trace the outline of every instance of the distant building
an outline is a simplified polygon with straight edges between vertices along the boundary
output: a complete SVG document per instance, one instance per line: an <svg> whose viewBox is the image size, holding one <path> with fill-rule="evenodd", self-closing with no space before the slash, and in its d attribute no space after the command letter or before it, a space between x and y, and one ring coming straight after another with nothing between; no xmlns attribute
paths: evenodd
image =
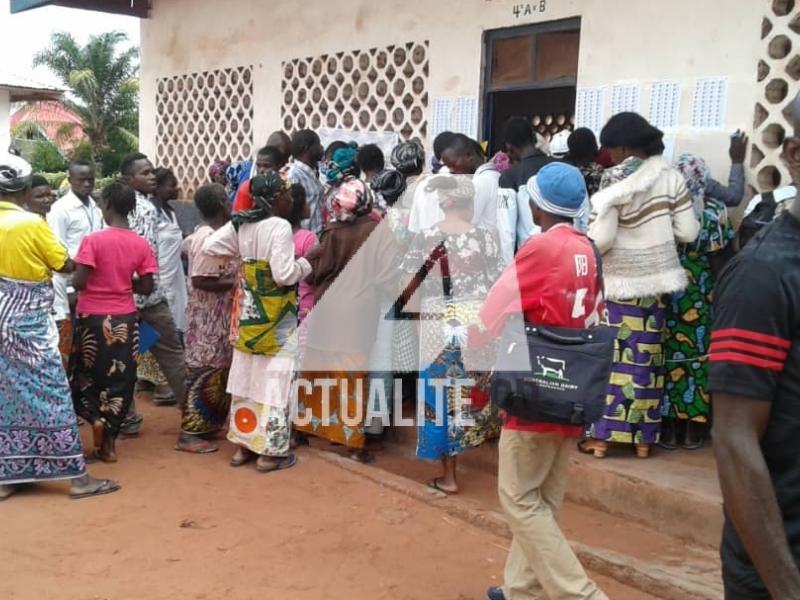
<svg viewBox="0 0 800 600"><path fill-rule="evenodd" d="M0 150L5 151L10 146L11 112L12 104L20 102L56 101L63 99L63 90L43 85L23 77L6 73L0 72Z"/></svg>
<svg viewBox="0 0 800 600"><path fill-rule="evenodd" d="M11 126L12 130L23 124L28 123L34 124L38 127L42 137L50 141L64 154L70 151L84 139L81 118L59 101L42 101L33 103L27 103L11 115Z"/></svg>

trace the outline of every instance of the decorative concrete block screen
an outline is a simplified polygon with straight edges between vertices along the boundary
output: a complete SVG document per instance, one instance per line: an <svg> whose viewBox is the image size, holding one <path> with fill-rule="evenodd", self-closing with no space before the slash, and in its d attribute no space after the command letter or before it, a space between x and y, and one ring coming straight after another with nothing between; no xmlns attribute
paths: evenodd
<svg viewBox="0 0 800 600"><path fill-rule="evenodd" d="M783 142L787 135L791 135L792 129L786 115L787 106L800 90L800 4L796 5L795 0L773 0L765 3L769 9L762 22L762 36L763 46L762 57L758 64L758 79L760 87L760 98L755 107L754 131L751 158L751 165L757 177L759 191L768 191L791 182L788 172L781 162L780 155Z"/></svg>
<svg viewBox="0 0 800 600"><path fill-rule="evenodd" d="M283 75L282 88L283 100L281 113L284 130L291 132L302 129L324 127L376 132L388 131L395 132L405 139L416 137L423 139L427 136L427 112L428 104L427 83L429 71L428 41L370 49L347 51L307 58L298 58L282 63Z"/></svg>
<svg viewBox="0 0 800 600"><path fill-rule="evenodd" d="M158 79L156 102L157 110L156 165L174 169L182 190L182 198L190 200L198 186L208 181L207 168L217 159L239 160L252 158L253 149L253 88L252 65L181 75Z"/></svg>

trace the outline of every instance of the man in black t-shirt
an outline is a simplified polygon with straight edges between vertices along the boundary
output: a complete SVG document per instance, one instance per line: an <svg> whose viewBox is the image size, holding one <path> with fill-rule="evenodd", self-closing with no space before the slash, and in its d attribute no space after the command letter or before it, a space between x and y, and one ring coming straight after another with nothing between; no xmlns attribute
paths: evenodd
<svg viewBox="0 0 800 600"><path fill-rule="evenodd" d="M726 515L721 551L726 600L799 600L800 592L800 202L795 202L793 208L762 230L726 268L716 289L716 313L710 353L710 380L715 416L713 436ZM783 155L795 182L800 182L800 94L794 102L795 136L786 140Z"/></svg>

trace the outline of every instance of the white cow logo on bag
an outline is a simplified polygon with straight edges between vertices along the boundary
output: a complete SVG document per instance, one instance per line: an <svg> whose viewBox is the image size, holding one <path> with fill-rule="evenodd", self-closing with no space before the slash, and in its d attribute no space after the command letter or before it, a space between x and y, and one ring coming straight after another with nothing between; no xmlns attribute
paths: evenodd
<svg viewBox="0 0 800 600"><path fill-rule="evenodd" d="M565 376L566 368L566 362L563 360L550 358L545 356L537 356L537 360L539 371L536 375L551 379L566 380Z"/></svg>

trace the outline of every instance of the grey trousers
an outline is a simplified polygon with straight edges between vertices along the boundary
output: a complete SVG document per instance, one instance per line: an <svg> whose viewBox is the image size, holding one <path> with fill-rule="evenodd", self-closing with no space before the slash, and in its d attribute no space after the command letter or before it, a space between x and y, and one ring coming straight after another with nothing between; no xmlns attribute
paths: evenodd
<svg viewBox="0 0 800 600"><path fill-rule="evenodd" d="M150 324L159 333L159 339L150 349L166 378L178 403L182 406L185 401L185 381L186 371L184 355L184 351L167 302L163 301L155 305L140 309L139 314L142 320Z"/></svg>

